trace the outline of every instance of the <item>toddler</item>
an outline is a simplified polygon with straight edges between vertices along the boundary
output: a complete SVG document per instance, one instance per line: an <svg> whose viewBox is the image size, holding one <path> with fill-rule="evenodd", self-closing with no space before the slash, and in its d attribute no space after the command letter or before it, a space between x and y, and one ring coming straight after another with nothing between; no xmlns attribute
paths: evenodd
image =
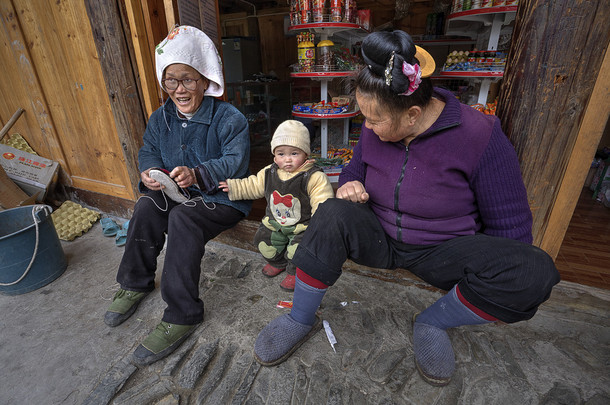
<svg viewBox="0 0 610 405"><path fill-rule="evenodd" d="M288 120L280 124L275 132L271 141L271 151L274 156L274 162L261 170L256 174L243 179L229 179L218 183L221 190L228 193L229 200L254 200L264 196L267 201L266 213L254 239L254 243L268 263L262 271L265 276L274 277L286 270L286 276L280 284L281 289L294 292L296 267L290 262L294 254L311 217L315 212L319 204L334 196L333 189L328 178L320 169L314 166L314 161L307 159L310 153L310 141L309 131L300 121Z"/></svg>

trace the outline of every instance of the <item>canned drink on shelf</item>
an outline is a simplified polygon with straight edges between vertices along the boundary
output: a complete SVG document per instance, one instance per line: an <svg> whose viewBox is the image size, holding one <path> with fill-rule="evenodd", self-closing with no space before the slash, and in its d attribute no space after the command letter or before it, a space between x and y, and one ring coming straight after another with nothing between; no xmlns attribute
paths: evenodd
<svg viewBox="0 0 610 405"><path fill-rule="evenodd" d="M290 24L292 25L296 25L300 24L300 14L296 12L291 12L290 15Z"/></svg>
<svg viewBox="0 0 610 405"><path fill-rule="evenodd" d="M355 0L344 0L345 10L344 21L354 23L356 19L356 15L357 11L356 2Z"/></svg>
<svg viewBox="0 0 610 405"><path fill-rule="evenodd" d="M475 65L478 70L483 69L485 64L485 52L483 51L478 51L476 52L475 61Z"/></svg>
<svg viewBox="0 0 610 405"><path fill-rule="evenodd" d="M477 9L481 7L481 0L472 0L472 4L471 8L473 9Z"/></svg>
<svg viewBox="0 0 610 405"><path fill-rule="evenodd" d="M319 22L323 22L323 13L321 8L314 8L312 11L312 21L315 23Z"/></svg>
<svg viewBox="0 0 610 405"><path fill-rule="evenodd" d="M334 22L341 22L343 18L343 12L342 14L343 5L343 1L341 0L330 0L331 10L331 21Z"/></svg>
<svg viewBox="0 0 610 405"><path fill-rule="evenodd" d="M494 62L495 69L493 70L504 70L506 61L506 53L504 52L497 51L496 54Z"/></svg>
<svg viewBox="0 0 610 405"><path fill-rule="evenodd" d="M312 19L311 12L310 10L301 10L300 15L300 24L304 24L311 23Z"/></svg>
<svg viewBox="0 0 610 405"><path fill-rule="evenodd" d="M472 0L463 0L462 6L462 10L465 11L470 10L472 7Z"/></svg>
<svg viewBox="0 0 610 405"><path fill-rule="evenodd" d="M312 0L312 18L313 22L323 22L324 8L325 1L323 0Z"/></svg>
<svg viewBox="0 0 610 405"><path fill-rule="evenodd" d="M488 50L487 52L486 50L485 61L485 65L488 70L494 70L493 68L495 60L496 52L495 50Z"/></svg>
<svg viewBox="0 0 610 405"><path fill-rule="evenodd" d="M299 0L300 12L300 23L303 24L310 23L312 22L311 1L312 0Z"/></svg>

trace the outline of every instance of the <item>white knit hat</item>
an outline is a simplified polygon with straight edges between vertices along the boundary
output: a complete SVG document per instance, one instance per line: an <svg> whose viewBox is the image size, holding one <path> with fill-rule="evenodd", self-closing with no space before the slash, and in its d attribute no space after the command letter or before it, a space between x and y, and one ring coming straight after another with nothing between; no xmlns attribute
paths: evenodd
<svg viewBox="0 0 610 405"><path fill-rule="evenodd" d="M163 74L165 70L169 65L179 63L188 65L195 69L206 78L210 81L209 85L204 94L210 96L219 97L224 93L224 82L222 70L222 62L215 45L207 35L195 27L187 26L178 26L173 29L163 41L156 46L155 51L156 72L159 83L162 87Z"/></svg>
<svg viewBox="0 0 610 405"><path fill-rule="evenodd" d="M310 154L310 135L308 130L302 122L295 120L286 120L279 125L276 130L271 141L271 151L273 154L276 147L283 145L293 146L302 150L309 156Z"/></svg>

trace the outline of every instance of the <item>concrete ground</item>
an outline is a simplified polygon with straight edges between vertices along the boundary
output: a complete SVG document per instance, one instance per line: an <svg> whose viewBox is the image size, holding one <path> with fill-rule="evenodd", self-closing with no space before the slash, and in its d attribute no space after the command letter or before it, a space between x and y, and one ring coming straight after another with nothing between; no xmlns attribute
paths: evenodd
<svg viewBox="0 0 610 405"><path fill-rule="evenodd" d="M287 362L272 368L261 367L253 360L252 349L257 334L271 319L290 310L276 307L277 302L293 298L278 287L279 279L267 279L259 272L264 263L259 254L217 242L210 243L202 264L201 295L205 303L205 321L174 354L150 366L139 368L130 363L130 354L160 320L164 306L158 288L141 305L133 317L115 329L105 326L103 316L116 288L115 273L124 249L115 246L113 238L103 237L99 222L87 233L71 242L61 242L70 265L62 276L48 285L30 293L14 296L0 295L0 404L290 404L610 404L610 291L561 282L532 320L512 325L499 324L456 328L450 331L457 358L457 371L450 385L442 388L430 386L419 377L413 361L411 316L439 298L443 293L399 272L348 270L325 297L320 315L330 323L338 342L334 353L323 330L302 346Z"/></svg>

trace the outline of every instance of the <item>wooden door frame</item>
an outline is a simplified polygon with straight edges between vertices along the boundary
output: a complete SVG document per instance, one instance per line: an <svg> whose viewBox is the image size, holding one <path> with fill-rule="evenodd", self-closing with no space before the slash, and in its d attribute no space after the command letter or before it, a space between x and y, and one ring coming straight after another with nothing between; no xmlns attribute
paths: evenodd
<svg viewBox="0 0 610 405"><path fill-rule="evenodd" d="M583 118L581 125L562 180L556 195L556 198L550 213L546 228L543 233L540 246L555 259L557 256L576 206L592 160L597 148L610 114L608 103L610 99L610 53L607 49L604 58Z"/></svg>

